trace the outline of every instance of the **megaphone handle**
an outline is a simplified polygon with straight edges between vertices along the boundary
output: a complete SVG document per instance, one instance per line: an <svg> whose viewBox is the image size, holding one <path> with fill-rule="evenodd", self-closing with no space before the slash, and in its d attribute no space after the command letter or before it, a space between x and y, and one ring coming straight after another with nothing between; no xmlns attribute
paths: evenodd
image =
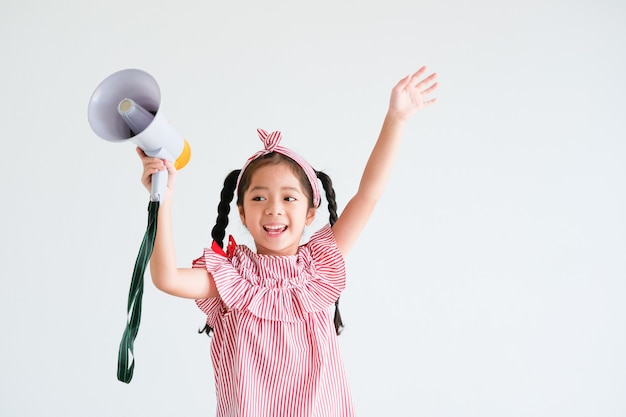
<svg viewBox="0 0 626 417"><path fill-rule="evenodd" d="M160 201L165 195L167 184L168 178L168 174L167 170L161 170L151 176L151 190L150 201Z"/></svg>

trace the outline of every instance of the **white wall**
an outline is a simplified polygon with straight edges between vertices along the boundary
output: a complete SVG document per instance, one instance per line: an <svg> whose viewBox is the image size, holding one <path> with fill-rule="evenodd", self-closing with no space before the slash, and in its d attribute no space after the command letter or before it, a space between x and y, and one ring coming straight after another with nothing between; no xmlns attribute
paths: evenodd
<svg viewBox="0 0 626 417"><path fill-rule="evenodd" d="M340 339L357 408L361 416L626 416L626 219L624 120L626 5L618 0L436 1L413 0L292 2L284 1L30 1L4 0L0 5L0 136L2 141L0 303L0 416L64 415L68 416L213 415L215 405L207 338L194 334L204 319L191 301L172 298L146 285L142 326L136 344L137 368L129 386L115 380L117 349L124 325L128 286L147 217L147 196L139 181L141 167L131 145L106 143L91 132L85 112L92 90L108 74L127 67L143 68L157 78L164 94L163 110L192 146L192 160L179 176L174 220L179 264L188 265L208 243L222 179L260 147L254 129L283 130L284 142L334 177L341 205L352 195L382 120L391 88L400 77L424 64L440 74L439 104L417 115L408 128L391 182L364 236L348 258L349 286L341 301L347 328Z"/></svg>

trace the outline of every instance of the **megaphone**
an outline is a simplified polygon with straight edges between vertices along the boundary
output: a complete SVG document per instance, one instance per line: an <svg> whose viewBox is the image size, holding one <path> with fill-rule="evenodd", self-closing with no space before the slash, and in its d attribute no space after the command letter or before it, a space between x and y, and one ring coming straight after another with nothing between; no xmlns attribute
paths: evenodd
<svg viewBox="0 0 626 417"><path fill-rule="evenodd" d="M140 148L149 156L172 161L177 170L183 168L189 161L191 152L189 144L172 126L160 110L161 106L161 94L158 82L148 73L139 69L124 69L110 75L99 84L91 96L88 107L88 119L92 129L100 138L112 142L131 142ZM167 183L167 171L160 171L152 175L151 201L160 201L164 197Z"/></svg>

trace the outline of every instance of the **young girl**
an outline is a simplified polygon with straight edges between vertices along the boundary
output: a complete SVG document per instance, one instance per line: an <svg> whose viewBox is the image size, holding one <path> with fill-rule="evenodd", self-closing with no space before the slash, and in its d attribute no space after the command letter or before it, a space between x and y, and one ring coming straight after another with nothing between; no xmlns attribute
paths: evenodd
<svg viewBox="0 0 626 417"><path fill-rule="evenodd" d="M424 78L424 68L404 78L393 88L387 113L379 137L367 163L357 192L337 218L331 181L325 174L316 171L301 157L280 145L281 134L257 131L265 147L247 160L243 168L232 172L225 180L216 225L212 231L213 243L193 264L193 268L177 268L171 228L171 210L176 171L171 163L148 157L138 148L143 164L142 184L150 191L150 176L159 170L169 170L167 192L160 204L156 239L150 265L152 280L157 288L172 295L193 299L207 315L207 325L213 332L211 355L214 366L218 416L276 417L281 416L354 416L354 409L337 342L340 319L334 321L329 311L346 285L344 260L366 223L387 182L395 157L404 125L415 112L435 102L429 95L437 88L436 73ZM256 252L230 238L225 251L223 245L230 203L236 192L239 217L254 239ZM312 235L308 243L300 245L304 227L312 223L321 200L317 177L324 186L331 222Z"/></svg>

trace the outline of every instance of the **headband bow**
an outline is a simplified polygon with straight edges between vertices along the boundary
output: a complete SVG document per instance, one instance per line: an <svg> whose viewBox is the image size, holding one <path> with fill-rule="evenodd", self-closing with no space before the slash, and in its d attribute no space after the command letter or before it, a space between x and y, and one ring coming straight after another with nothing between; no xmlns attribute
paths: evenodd
<svg viewBox="0 0 626 417"><path fill-rule="evenodd" d="M279 153L288 157L298 164L304 171L310 183L313 194L313 202L315 207L318 207L320 203L320 193L318 185L316 172L306 160L291 150L280 145L279 144L282 138L282 134L280 131L276 131L269 133L262 129L257 129L257 131L259 138L264 144L264 149L257 152L248 159L241 170L237 183L238 188L243 173L250 163L260 157L273 152Z"/></svg>
<svg viewBox="0 0 626 417"><path fill-rule="evenodd" d="M260 139L264 144L265 151L269 152L273 152L280 142L282 138L282 134L280 131L276 131L269 133L262 129L256 129Z"/></svg>

